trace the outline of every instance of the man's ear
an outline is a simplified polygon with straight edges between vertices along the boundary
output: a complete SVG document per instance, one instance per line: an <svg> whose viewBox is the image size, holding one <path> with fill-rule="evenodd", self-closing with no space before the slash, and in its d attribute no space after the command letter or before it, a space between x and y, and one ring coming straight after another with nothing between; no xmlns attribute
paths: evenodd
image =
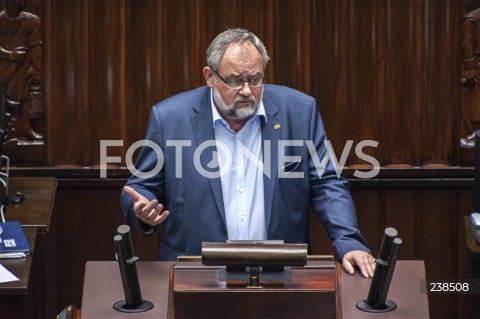
<svg viewBox="0 0 480 319"><path fill-rule="evenodd" d="M214 75L212 69L209 67L207 66L203 68L203 74L206 81L207 86L211 88L213 88L214 84L214 80L213 79Z"/></svg>

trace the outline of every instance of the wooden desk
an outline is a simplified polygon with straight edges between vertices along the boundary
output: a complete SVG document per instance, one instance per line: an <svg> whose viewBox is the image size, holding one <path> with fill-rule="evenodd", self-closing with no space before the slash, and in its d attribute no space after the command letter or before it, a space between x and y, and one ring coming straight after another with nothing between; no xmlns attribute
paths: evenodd
<svg viewBox="0 0 480 319"><path fill-rule="evenodd" d="M10 261L5 263L19 263L16 269L21 275L21 281L12 285L16 285L14 296L19 296L21 292L29 295L29 300L35 299L35 303L23 303L28 308L25 312L28 319L44 319L50 303L54 303L47 298L54 298L54 291L47 291L49 285L55 278L55 267L48 267L49 262L55 263L55 259L49 258L53 255L54 248L47 244L48 240L47 232L50 228L52 211L56 189L56 177L11 177L9 181L9 200L13 199L17 191L23 193L25 197L23 202L19 204L10 203L6 208L5 216L7 221L18 220L23 227L32 247L33 255L24 260ZM0 318L22 318L18 316L4 317L3 308L12 297L4 297L12 294L12 287L0 285ZM6 265L7 269L12 270Z"/></svg>
<svg viewBox="0 0 480 319"><path fill-rule="evenodd" d="M94 261L86 263L82 304L81 308L82 314L82 319L108 319L112 318L123 319L167 318L167 311L170 262L138 262L137 266L143 299L149 300L154 303L154 308L148 312L132 314L119 313L111 307L116 301L124 299L123 291L118 264L112 261ZM389 294L389 299L393 300L398 304L398 308L392 312L380 314L365 313L356 309L356 302L367 297L371 279L364 278L359 275L351 276L342 271L341 289L343 318L348 319L367 318L382 319L386 318L423 319L429 318L427 294L420 294L421 279L425 279L424 261L398 261Z"/></svg>
<svg viewBox="0 0 480 319"><path fill-rule="evenodd" d="M6 220L18 220L23 227L33 227L43 233L47 232L49 227L56 189L56 177L11 177L9 184L9 198L11 201L17 192L22 192L25 196L24 201L20 204L15 204L11 203L6 207Z"/></svg>
<svg viewBox="0 0 480 319"><path fill-rule="evenodd" d="M16 319L23 318L25 319L32 318L31 307L32 300L31 295L31 286L29 283L30 279L31 265L33 257L31 254L25 258L15 259L0 259L0 263L8 270L20 280L18 281L0 283L0 311L2 319ZM36 229L32 228L25 228L25 233L30 244L32 251L35 249Z"/></svg>
<svg viewBox="0 0 480 319"><path fill-rule="evenodd" d="M395 269L387 299L397 303L397 308L393 311L380 314L364 312L356 309L356 303L360 300L367 298L371 280L358 275L354 276L350 276L344 272L342 277L343 287L342 298L343 312L344 318L365 319L375 318L384 319L394 319L407 318L416 319L429 318L428 295L420 292L422 282L421 279L426 279L425 266L423 261L398 261Z"/></svg>

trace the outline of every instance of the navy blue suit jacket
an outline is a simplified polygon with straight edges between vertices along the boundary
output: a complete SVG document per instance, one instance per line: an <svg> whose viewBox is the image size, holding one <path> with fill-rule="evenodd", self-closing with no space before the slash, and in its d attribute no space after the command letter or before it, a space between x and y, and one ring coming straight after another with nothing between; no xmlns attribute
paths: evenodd
<svg viewBox="0 0 480 319"><path fill-rule="evenodd" d="M356 213L346 179L338 178L330 161L320 176L313 161L305 141L312 141L320 163L324 157L326 134L315 100L309 96L289 88L273 85L265 85L263 99L267 120L261 122L262 140L270 143L271 164L270 176L264 175L265 215L268 239L281 239L288 243L309 243L309 214L312 207L332 240L337 256L341 259L346 252L357 249L368 251L367 245L357 226ZM215 139L212 120L210 89L204 86L194 90L176 95L157 104L152 109L145 139L153 142L161 148L160 159L163 152L164 163L160 172L146 178L133 175L126 183L150 200L155 198L171 212L162 225L163 229L159 247L161 260L175 260L178 255L201 255L201 242L224 242L228 239L220 178L206 178L194 166L195 149L201 144ZM154 171L157 164L162 164L155 149L151 147L143 147L135 167L143 173ZM133 200L122 191L121 200L122 210L132 226L147 234L155 230L138 220L133 211ZM282 153L294 161L279 160L279 141L295 140L303 146L281 147ZM212 158L212 151L208 148L199 153L199 162L206 170ZM286 178L293 173L303 173L303 178ZM171 142L182 140L185 146L173 147ZM264 147L264 158L267 151Z"/></svg>

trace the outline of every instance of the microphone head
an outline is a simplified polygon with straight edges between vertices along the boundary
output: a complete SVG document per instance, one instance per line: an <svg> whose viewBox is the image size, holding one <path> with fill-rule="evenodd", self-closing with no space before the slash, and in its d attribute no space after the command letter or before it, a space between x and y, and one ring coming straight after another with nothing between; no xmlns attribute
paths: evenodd
<svg viewBox="0 0 480 319"><path fill-rule="evenodd" d="M394 237L398 236L398 232L395 228L389 227L385 229L385 234L386 236L394 238Z"/></svg>
<svg viewBox="0 0 480 319"><path fill-rule="evenodd" d="M130 232L130 227L127 225L122 225L117 228L117 232L122 235L124 235Z"/></svg>

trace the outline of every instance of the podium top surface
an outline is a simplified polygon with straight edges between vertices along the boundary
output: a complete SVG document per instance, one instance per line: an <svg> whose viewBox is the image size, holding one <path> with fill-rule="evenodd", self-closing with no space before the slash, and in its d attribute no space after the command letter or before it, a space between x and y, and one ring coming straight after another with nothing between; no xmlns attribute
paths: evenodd
<svg viewBox="0 0 480 319"><path fill-rule="evenodd" d="M105 319L138 319L167 318L167 314L170 262L136 262L142 295L143 299L153 302L154 306L150 311L132 314L118 312L113 307L114 302L125 299L122 285L118 263L114 261L94 261L86 263L81 311L81 319L96 319L100 318Z"/></svg>
<svg viewBox="0 0 480 319"><path fill-rule="evenodd" d="M118 312L112 308L114 303L125 298L123 291L118 263L114 261L92 261L86 263L82 304L81 308L82 314L82 319L112 318L119 319L167 318L168 295L169 289L169 274L171 262L137 262L137 269L143 299L153 302L154 308L147 312L131 314ZM363 278L358 272L353 277L342 270L341 277L342 312L345 319L379 318L392 319L397 318L420 319L429 318L428 305L428 296L420 292L422 282L421 279L425 279L425 269L423 261L398 261L396 267L387 299L395 301L398 305L397 309L391 312L379 314L362 312L356 308L356 304L359 300L366 299L372 279Z"/></svg>
<svg viewBox="0 0 480 319"><path fill-rule="evenodd" d="M356 303L360 300L366 299L370 287L371 279L365 278L358 274L352 276L342 271L342 283L343 287L342 294L342 300L343 318L348 319L368 319L372 318L385 319L395 319L406 318L424 319L429 318L428 296L425 292L421 292L421 285L426 285L426 282L421 280L426 278L424 261L398 261L395 269L387 299L393 301L397 304L397 309L390 312L380 313L370 313L361 311L356 308Z"/></svg>

